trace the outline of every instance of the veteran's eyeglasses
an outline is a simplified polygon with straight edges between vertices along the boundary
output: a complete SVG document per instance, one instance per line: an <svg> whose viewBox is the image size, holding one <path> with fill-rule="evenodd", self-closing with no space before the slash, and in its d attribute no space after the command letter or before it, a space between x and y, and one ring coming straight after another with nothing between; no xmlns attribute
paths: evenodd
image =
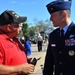
<svg viewBox="0 0 75 75"><path fill-rule="evenodd" d="M22 23L11 23L12 26L16 28L22 27Z"/></svg>

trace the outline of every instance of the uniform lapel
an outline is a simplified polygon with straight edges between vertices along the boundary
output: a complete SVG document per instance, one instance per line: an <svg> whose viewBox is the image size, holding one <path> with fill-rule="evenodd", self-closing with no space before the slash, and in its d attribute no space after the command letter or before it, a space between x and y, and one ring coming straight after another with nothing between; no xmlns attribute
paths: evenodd
<svg viewBox="0 0 75 75"><path fill-rule="evenodd" d="M57 34L55 36L55 40L54 40L58 47L59 44L60 46L60 28L58 28L58 29L55 34Z"/></svg>

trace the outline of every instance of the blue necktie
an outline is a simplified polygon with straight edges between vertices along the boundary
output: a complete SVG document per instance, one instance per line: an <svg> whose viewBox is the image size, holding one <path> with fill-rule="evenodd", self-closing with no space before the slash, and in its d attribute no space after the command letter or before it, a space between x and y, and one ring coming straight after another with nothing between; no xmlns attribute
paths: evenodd
<svg viewBox="0 0 75 75"><path fill-rule="evenodd" d="M64 45L65 41L64 34L64 30L62 28L60 31L60 41L61 45Z"/></svg>
<svg viewBox="0 0 75 75"><path fill-rule="evenodd" d="M61 28L60 33L61 38L64 38L64 30L62 29Z"/></svg>

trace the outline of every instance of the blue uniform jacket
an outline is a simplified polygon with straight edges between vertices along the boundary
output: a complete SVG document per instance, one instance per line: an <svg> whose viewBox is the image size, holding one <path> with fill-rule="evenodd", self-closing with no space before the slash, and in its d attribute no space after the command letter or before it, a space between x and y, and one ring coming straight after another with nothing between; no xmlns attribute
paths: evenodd
<svg viewBox="0 0 75 75"><path fill-rule="evenodd" d="M72 22L67 31L64 38L64 40L61 44L62 39L60 39L60 28L55 29L50 35L49 38L49 45L48 46L46 55L45 60L44 66L43 75L53 75L53 72L55 72L55 75L75 75L75 26L73 22Z"/></svg>

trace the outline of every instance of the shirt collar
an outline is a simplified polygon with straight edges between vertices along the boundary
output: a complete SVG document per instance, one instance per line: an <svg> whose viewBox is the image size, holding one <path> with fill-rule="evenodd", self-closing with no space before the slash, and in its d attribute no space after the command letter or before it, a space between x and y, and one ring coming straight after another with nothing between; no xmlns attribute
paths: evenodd
<svg viewBox="0 0 75 75"><path fill-rule="evenodd" d="M65 34L68 28L71 23L70 21L70 23L66 25L63 29L64 30L64 34ZM60 30L61 30L61 29L60 28Z"/></svg>

